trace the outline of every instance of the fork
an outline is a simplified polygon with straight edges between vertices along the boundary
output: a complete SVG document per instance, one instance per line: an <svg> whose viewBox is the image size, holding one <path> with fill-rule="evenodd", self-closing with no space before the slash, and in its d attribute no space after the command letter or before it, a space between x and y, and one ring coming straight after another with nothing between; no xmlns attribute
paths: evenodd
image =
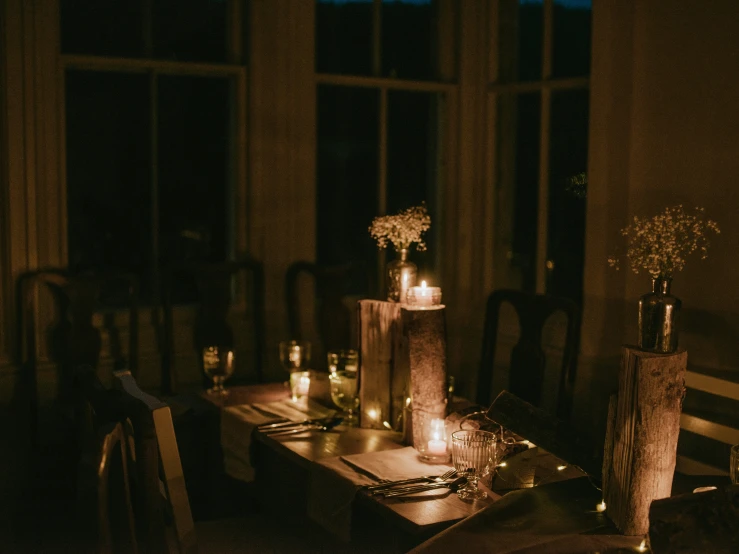
<svg viewBox="0 0 739 554"><path fill-rule="evenodd" d="M414 478L382 483L366 487L365 490L369 491L373 494L384 494L384 489L390 488L403 485L408 485L416 483L421 483L429 481L444 481L453 477L457 474L457 469L451 469L443 474L436 476L425 476Z"/></svg>
<svg viewBox="0 0 739 554"><path fill-rule="evenodd" d="M384 498L390 498L408 495L435 489L448 488L454 491L456 491L467 483L467 476L460 476L451 481L438 482L420 486L402 488L396 490L384 491L383 494Z"/></svg>

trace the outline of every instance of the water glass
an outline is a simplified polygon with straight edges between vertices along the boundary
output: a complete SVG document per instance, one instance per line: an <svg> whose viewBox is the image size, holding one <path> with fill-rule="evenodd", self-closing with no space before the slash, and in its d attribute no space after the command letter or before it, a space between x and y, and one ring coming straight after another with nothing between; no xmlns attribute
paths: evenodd
<svg viewBox="0 0 739 554"><path fill-rule="evenodd" d="M731 446L730 459L730 477L733 484L739 484L739 444Z"/></svg>
<svg viewBox="0 0 739 554"><path fill-rule="evenodd" d="M284 368L290 373L297 370L307 368L311 357L311 343L308 341L290 340L292 341L283 341L279 343L279 350L280 360Z"/></svg>
<svg viewBox="0 0 739 554"><path fill-rule="evenodd" d="M357 371L337 371L337 372L329 374L331 398L335 405L344 412L344 424L350 426L356 425L357 418L355 413L359 406L358 386Z"/></svg>
<svg viewBox="0 0 739 554"><path fill-rule="evenodd" d="M302 401L308 397L310 392L310 385L311 381L310 376L310 371L293 371L290 375L290 384L291 394L293 402L298 402Z"/></svg>
<svg viewBox="0 0 739 554"><path fill-rule="evenodd" d="M224 386L224 382L234 373L234 353L232 350L220 348L217 346L208 346L203 349L203 366L205 374L213 381L213 387L207 390L207 394L220 395L227 395L228 391Z"/></svg>
<svg viewBox="0 0 739 554"><path fill-rule="evenodd" d="M454 467L460 474L467 477L467 485L456 492L461 500L478 500L486 497L486 493L478 488L478 481L491 473L496 466L497 450L497 438L495 434L487 431L475 430L460 430L452 433L452 458Z"/></svg>
<svg viewBox="0 0 739 554"><path fill-rule="evenodd" d="M327 354L328 369L331 374L335 373L339 371L356 372L358 371L358 364L359 356L357 351L352 349L348 349L346 350L330 350Z"/></svg>

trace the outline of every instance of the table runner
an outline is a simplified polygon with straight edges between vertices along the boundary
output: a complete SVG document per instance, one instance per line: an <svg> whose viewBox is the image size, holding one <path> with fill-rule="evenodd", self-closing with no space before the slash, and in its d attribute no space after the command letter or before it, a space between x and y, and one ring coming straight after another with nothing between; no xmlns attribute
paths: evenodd
<svg viewBox="0 0 739 554"><path fill-rule="evenodd" d="M221 445L224 457L224 469L227 475L243 481L250 482L254 480L254 469L251 464L250 455L252 432L256 426L283 418L295 421L325 417L329 417L335 414L335 410L327 408L311 400L295 403L288 399L275 402L247 404L226 407L221 410Z"/></svg>
<svg viewBox="0 0 739 554"><path fill-rule="evenodd" d="M414 554L448 553L462 550L467 554L494 552L504 554L571 554L604 552L609 549L628 548L632 549L640 544L642 538L621 536L604 514L596 511L595 506L601 499L601 493L586 476L568 480L510 492L495 503L444 531L413 550Z"/></svg>

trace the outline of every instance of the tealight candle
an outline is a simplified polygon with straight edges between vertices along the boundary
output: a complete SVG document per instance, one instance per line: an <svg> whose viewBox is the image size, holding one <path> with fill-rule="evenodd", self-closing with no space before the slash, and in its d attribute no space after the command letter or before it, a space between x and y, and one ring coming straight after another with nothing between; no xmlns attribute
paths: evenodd
<svg viewBox="0 0 739 554"><path fill-rule="evenodd" d="M441 287L429 287L425 280L421 282L421 286L410 287L407 294L407 303L412 307L420 309L424 309L440 305L441 301Z"/></svg>
<svg viewBox="0 0 739 554"><path fill-rule="evenodd" d="M445 433L445 421L442 419L432 419L430 422L430 439L428 443L427 453L433 455L446 455L447 451L447 445Z"/></svg>

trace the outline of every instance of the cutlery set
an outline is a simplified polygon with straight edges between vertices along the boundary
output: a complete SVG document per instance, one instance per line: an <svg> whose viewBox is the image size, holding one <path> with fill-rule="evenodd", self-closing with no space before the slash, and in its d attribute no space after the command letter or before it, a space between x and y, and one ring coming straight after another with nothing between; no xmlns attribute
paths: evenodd
<svg viewBox="0 0 739 554"><path fill-rule="evenodd" d="M329 431L343 422L343 417L327 417L325 418L310 419L298 422L288 421L264 424L257 426L258 430L270 436L281 436L306 432L307 431Z"/></svg>
<svg viewBox="0 0 739 554"><path fill-rule="evenodd" d="M424 476L416 478L380 483L380 484L364 487L364 489L373 495L380 495L386 498L399 497L429 490L448 488L455 491L466 483L467 479L463 476L457 476L457 471L453 469L441 475L435 476Z"/></svg>

